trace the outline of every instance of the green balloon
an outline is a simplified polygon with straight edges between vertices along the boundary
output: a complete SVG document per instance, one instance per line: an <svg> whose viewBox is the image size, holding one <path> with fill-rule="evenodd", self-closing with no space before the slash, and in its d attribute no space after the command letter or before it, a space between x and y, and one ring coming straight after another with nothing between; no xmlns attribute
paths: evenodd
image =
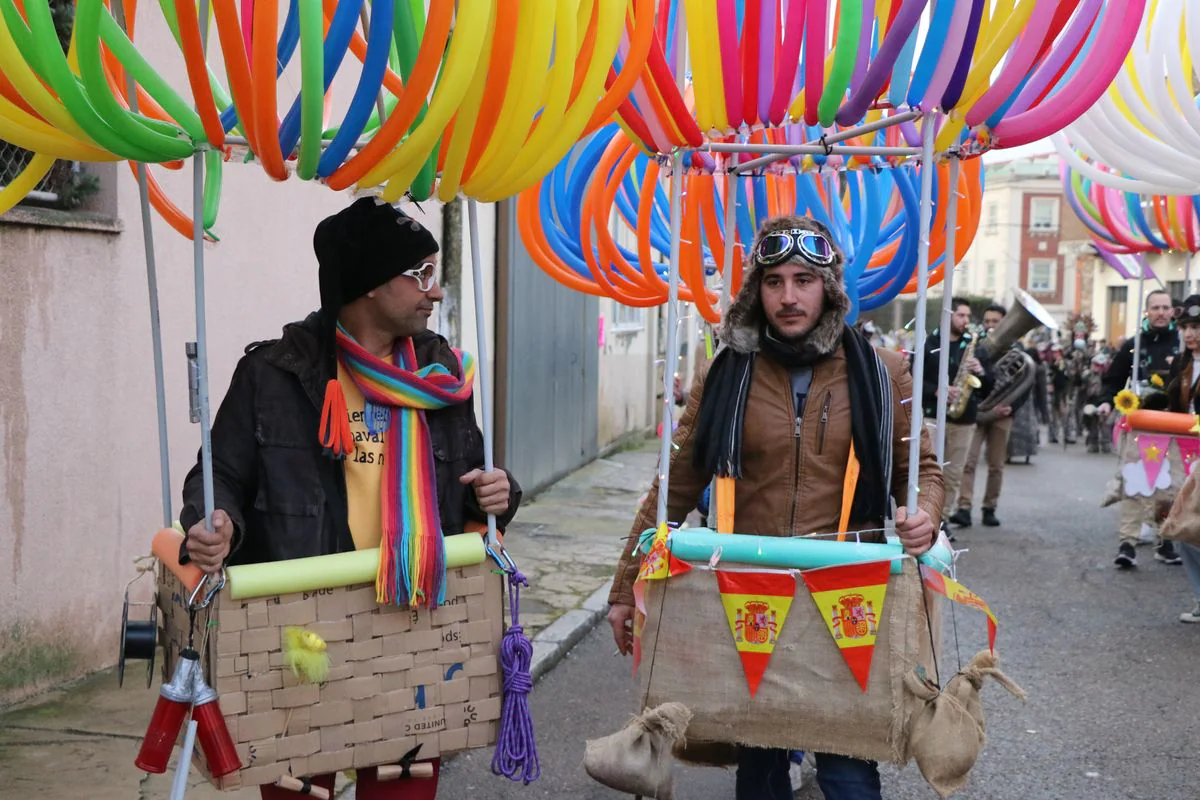
<svg viewBox="0 0 1200 800"><path fill-rule="evenodd" d="M99 23L103 6L102 0L78 0L75 21L75 32L80 71L85 88L98 113L114 132L140 147L157 154L159 161L189 158L193 150L191 142L183 138L183 132L174 126L127 111L115 98L105 76L100 49Z"/></svg>
<svg viewBox="0 0 1200 800"><path fill-rule="evenodd" d="M830 127L834 124L836 114L844 99L851 80L855 64L863 19L863 0L841 0L837 39L832 66L818 106L819 121L822 126Z"/></svg>
<svg viewBox="0 0 1200 800"><path fill-rule="evenodd" d="M299 153L297 163L297 175L305 181L315 178L321 153L323 133L324 68L323 59L323 14L320 2L302 2L299 6L300 10L301 86L301 129Z"/></svg>

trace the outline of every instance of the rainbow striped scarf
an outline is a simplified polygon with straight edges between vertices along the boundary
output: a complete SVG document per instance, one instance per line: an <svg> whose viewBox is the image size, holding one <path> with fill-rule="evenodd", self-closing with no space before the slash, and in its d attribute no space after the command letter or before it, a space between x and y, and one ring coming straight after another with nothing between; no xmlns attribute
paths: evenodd
<svg viewBox="0 0 1200 800"><path fill-rule="evenodd" d="M397 340L391 364L364 350L339 324L336 336L340 361L366 399L364 417L371 434L389 431L385 444L385 474L382 483L382 537L376 585L378 602L400 605L436 607L445 601L445 550L440 521L431 438L424 412L464 403L471 397L476 364L470 354L456 350L461 380L439 362L418 369L412 338Z"/></svg>

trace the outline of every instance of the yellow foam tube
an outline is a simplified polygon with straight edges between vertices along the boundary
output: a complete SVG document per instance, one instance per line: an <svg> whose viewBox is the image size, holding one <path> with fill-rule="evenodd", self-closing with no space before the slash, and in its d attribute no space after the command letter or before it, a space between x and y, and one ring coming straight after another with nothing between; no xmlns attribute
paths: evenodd
<svg viewBox="0 0 1200 800"><path fill-rule="evenodd" d="M348 586L357 584L374 583L378 569L379 549L373 548L351 552L257 564L236 566L227 568L228 590L231 598L237 600ZM484 541L478 534L467 533L445 537L447 569L480 564L486 557Z"/></svg>

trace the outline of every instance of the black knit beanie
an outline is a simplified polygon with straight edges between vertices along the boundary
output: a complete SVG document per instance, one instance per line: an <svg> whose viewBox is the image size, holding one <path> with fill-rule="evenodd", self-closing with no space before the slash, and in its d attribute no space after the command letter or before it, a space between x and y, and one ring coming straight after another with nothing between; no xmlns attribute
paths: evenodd
<svg viewBox="0 0 1200 800"><path fill-rule="evenodd" d="M418 222L391 205L369 197L362 197L345 209L321 221L316 227L313 243L319 266L320 301L323 311L334 316L341 307L352 302L418 264L439 251L438 243L432 234Z"/></svg>

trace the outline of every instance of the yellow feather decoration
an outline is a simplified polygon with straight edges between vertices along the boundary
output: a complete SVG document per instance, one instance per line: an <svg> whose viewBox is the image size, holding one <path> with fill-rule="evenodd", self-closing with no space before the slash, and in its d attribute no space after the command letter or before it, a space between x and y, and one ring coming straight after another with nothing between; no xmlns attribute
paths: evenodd
<svg viewBox="0 0 1200 800"><path fill-rule="evenodd" d="M283 647L285 658L285 663L297 677L309 682L318 684L324 682L328 675L330 665L326 642L318 635L301 627L285 627Z"/></svg>

